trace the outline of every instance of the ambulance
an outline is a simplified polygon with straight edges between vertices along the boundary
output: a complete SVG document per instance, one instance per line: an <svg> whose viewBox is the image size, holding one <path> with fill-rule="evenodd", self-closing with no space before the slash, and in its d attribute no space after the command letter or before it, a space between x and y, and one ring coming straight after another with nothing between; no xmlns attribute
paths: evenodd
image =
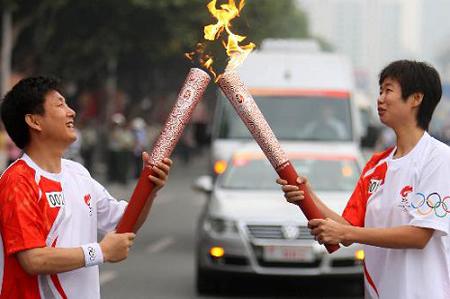
<svg viewBox="0 0 450 299"><path fill-rule="evenodd" d="M351 144L355 147L359 147L362 131L361 121L357 114L357 106L353 98L355 86L352 67L347 57L339 54L321 51L319 45L314 40L284 40L270 39L263 42L260 49L250 54L237 71L241 79L250 91L255 101L279 140L285 142L308 141L341 144ZM224 95L219 91L218 99L213 120L211 139L211 168L214 176L223 173L234 151L253 141L252 137Z"/></svg>

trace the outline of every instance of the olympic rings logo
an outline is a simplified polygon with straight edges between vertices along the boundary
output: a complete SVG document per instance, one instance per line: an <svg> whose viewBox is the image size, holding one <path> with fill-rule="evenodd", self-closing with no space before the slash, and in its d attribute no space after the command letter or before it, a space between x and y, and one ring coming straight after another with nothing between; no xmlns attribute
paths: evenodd
<svg viewBox="0 0 450 299"><path fill-rule="evenodd" d="M426 196L422 193L418 192L414 196L411 201L411 207L416 209L417 213L421 215L426 216L433 212L438 217L442 218L446 216L446 215L450 213L450 202L447 202L450 200L450 196L446 196L442 198L436 191Z"/></svg>

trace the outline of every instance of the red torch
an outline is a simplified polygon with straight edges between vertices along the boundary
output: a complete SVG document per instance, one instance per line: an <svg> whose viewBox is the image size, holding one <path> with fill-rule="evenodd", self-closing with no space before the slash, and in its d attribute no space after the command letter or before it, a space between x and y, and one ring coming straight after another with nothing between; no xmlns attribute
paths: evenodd
<svg viewBox="0 0 450 299"><path fill-rule="evenodd" d="M315 204L305 186L296 182L298 175L291 163L282 149L275 135L246 87L235 72L226 72L218 79L218 84L221 89L235 109L238 114L249 130L253 137L259 145L270 162L281 178L287 181L289 185L297 185L301 190L305 192L305 198L298 204L308 220L318 218L323 219L324 217ZM327 251L331 253L339 249L339 245L334 245L326 244Z"/></svg>
<svg viewBox="0 0 450 299"><path fill-rule="evenodd" d="M210 80L210 76L205 72L197 68L192 68L188 74L170 114L163 128L152 149L150 156L150 163L152 167L165 158L170 156L183 132L184 128L189 121L194 110L201 98ZM125 212L116 229L118 233L131 232L136 232L135 225L141 212L148 200L154 200L149 198L154 186L147 177L154 174L150 167L145 167L142 171Z"/></svg>

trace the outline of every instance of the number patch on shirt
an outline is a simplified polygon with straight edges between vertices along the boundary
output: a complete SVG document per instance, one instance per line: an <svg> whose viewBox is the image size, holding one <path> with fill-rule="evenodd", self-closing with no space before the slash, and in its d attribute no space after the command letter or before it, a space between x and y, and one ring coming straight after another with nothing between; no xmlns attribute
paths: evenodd
<svg viewBox="0 0 450 299"><path fill-rule="evenodd" d="M62 192L47 192L46 195L47 200L51 208L60 207L64 206L64 197Z"/></svg>
<svg viewBox="0 0 450 299"><path fill-rule="evenodd" d="M369 184L368 193L371 194L377 191L380 186L381 186L382 180L371 179Z"/></svg>

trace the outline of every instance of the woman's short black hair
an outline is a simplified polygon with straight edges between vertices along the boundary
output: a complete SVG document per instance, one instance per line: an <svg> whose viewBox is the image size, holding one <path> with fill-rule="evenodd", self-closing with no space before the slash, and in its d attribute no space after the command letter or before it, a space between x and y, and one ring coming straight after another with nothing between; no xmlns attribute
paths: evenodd
<svg viewBox="0 0 450 299"><path fill-rule="evenodd" d="M385 79L390 78L398 81L401 87L402 97L405 101L411 94L418 92L423 94L423 99L416 117L418 126L427 131L434 111L442 96L442 89L440 77L436 69L427 63L408 60L399 60L391 63L382 70L379 77L379 85L381 86Z"/></svg>
<svg viewBox="0 0 450 299"><path fill-rule="evenodd" d="M59 91L59 80L54 78L40 76L38 77L32 77L20 80L5 96L1 104L1 118L4 124L6 131L17 146L22 149L30 143L30 135L28 126L25 121L25 116L28 114L44 114L44 103L46 94L53 90Z"/></svg>

